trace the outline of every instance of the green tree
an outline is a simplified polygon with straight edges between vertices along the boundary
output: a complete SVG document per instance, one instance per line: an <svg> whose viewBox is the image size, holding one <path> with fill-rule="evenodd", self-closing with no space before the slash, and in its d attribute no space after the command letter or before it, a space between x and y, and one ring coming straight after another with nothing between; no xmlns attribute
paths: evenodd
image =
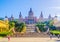
<svg viewBox="0 0 60 42"><path fill-rule="evenodd" d="M49 20L51 21L47 21L43 22L47 25L45 26L48 26L50 30L56 30L56 27L52 24L54 23L53 20Z"/></svg>
<svg viewBox="0 0 60 42"><path fill-rule="evenodd" d="M6 30L1 32L0 31L0 36L5 36L13 34L14 30L13 32L15 25L16 24L12 21L9 21L5 20L5 21L1 23L1 28L2 26L5 27L3 25L7 26L6 27L6 28L2 30ZM8 30L5 29L9 28L8 29ZM7 24L3 24L4 23L5 23Z"/></svg>
<svg viewBox="0 0 60 42"><path fill-rule="evenodd" d="M21 32L22 31L24 26L25 26L25 23L20 23L16 22L15 25L15 27L17 32Z"/></svg>
<svg viewBox="0 0 60 42"><path fill-rule="evenodd" d="M9 21L9 28L14 28L15 27L15 23L13 21Z"/></svg>
<svg viewBox="0 0 60 42"><path fill-rule="evenodd" d="M15 27L15 22L13 21L9 21L9 32L12 31L15 33L15 29L14 31Z"/></svg>
<svg viewBox="0 0 60 42"><path fill-rule="evenodd" d="M43 27L46 26L43 22L39 22L35 25L38 27L41 32L43 32L47 30Z"/></svg>

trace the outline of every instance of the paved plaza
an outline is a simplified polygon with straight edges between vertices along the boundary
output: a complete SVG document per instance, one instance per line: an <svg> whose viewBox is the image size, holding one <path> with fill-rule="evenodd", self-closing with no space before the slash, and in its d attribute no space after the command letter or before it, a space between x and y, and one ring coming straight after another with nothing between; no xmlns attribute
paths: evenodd
<svg viewBox="0 0 60 42"><path fill-rule="evenodd" d="M11 38L10 41L7 40L9 39L5 38L0 38L0 42L56 42L60 42L60 39L56 38L51 38L53 39L47 38L43 38L35 37L37 38L33 37L22 37L16 38L18 37L14 38Z"/></svg>

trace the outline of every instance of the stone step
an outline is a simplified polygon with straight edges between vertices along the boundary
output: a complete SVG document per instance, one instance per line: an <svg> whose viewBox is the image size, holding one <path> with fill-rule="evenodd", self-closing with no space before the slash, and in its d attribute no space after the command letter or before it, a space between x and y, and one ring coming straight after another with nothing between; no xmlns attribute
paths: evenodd
<svg viewBox="0 0 60 42"><path fill-rule="evenodd" d="M26 32L35 32L35 26L33 25L27 25L27 29Z"/></svg>
<svg viewBox="0 0 60 42"><path fill-rule="evenodd" d="M28 32L30 33L26 33L23 35L19 34L21 33L17 33L11 37L15 37L13 36L17 37L15 36L20 37L49 37L49 35L43 33L39 33L33 32L34 33Z"/></svg>

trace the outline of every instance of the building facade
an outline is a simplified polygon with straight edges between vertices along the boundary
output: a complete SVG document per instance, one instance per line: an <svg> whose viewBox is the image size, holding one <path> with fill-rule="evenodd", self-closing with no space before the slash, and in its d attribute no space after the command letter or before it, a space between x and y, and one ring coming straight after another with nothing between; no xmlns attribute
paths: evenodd
<svg viewBox="0 0 60 42"><path fill-rule="evenodd" d="M28 17L27 15L24 19L21 13L20 11L19 18L20 23L21 22L25 22L27 24L34 24L38 22L42 22L47 21L52 19L51 15L49 13L49 17L48 18L44 18L43 15L42 10L40 16L38 17L40 18L38 18L34 16L34 13L31 7L28 13Z"/></svg>
<svg viewBox="0 0 60 42"><path fill-rule="evenodd" d="M51 14L49 14L48 18L44 18L43 15L43 14L42 10L38 19L35 15L34 17L34 13L31 7L30 10L28 12L28 17L27 15L24 19L21 12L19 14L19 19L16 19L20 22L25 22L27 24L34 24L38 22L42 22L50 20L52 20ZM12 14L10 18L9 19L8 17L9 21L13 21L14 19L13 15Z"/></svg>

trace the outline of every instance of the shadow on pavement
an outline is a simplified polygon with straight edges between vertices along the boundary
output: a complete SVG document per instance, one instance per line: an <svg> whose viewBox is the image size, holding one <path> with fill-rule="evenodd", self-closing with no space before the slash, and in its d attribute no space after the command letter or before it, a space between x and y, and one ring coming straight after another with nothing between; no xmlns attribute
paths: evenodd
<svg viewBox="0 0 60 42"><path fill-rule="evenodd" d="M60 42L60 40L56 40L56 42Z"/></svg>

